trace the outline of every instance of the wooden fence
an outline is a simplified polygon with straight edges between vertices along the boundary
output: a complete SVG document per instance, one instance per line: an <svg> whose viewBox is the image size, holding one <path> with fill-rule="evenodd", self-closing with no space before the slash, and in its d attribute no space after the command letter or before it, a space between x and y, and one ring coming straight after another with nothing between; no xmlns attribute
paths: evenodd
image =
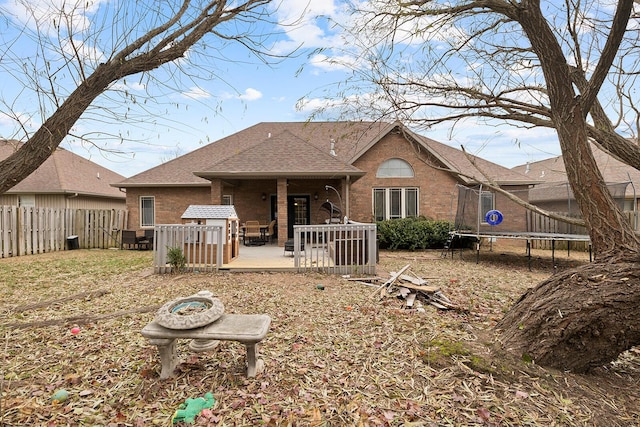
<svg viewBox="0 0 640 427"><path fill-rule="evenodd" d="M225 232L224 227L216 225L178 224L171 225L156 225L154 229L154 273L172 273L169 252L173 248L180 248L185 259L184 271L198 272L217 271L223 262L223 255L225 240Z"/></svg>
<svg viewBox="0 0 640 427"><path fill-rule="evenodd" d="M587 235L585 227L565 223L531 211L527 211L527 226L529 232L568 234ZM532 248L541 249L552 249L552 244L555 245L555 249L565 249L589 251L590 242L560 241L553 242L550 240L534 240L532 243ZM634 228L638 231L638 225L637 212L624 212L624 213Z"/></svg>
<svg viewBox="0 0 640 427"><path fill-rule="evenodd" d="M334 274L375 274L378 255L376 228L376 224L356 223L348 224L308 225L294 225L293 247L295 267L300 271L317 271Z"/></svg>
<svg viewBox="0 0 640 427"><path fill-rule="evenodd" d="M4 258L66 250L73 244L82 249L120 247L120 232L125 226L127 222L127 210L119 210L44 208L8 206L0 206L0 258Z"/></svg>

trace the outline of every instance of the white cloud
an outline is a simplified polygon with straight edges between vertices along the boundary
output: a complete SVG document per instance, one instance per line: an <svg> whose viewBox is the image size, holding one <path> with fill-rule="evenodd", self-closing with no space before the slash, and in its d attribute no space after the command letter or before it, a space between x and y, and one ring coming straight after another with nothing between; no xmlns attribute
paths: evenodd
<svg viewBox="0 0 640 427"><path fill-rule="evenodd" d="M255 89L251 88L247 88L244 93L238 96L238 99L249 101L254 101L259 99L262 98L263 94L259 91Z"/></svg>
<svg viewBox="0 0 640 427"><path fill-rule="evenodd" d="M197 87L190 87L189 91L181 93L182 97L196 100L199 99L206 99L211 97L211 94L205 90L201 88Z"/></svg>
<svg viewBox="0 0 640 427"><path fill-rule="evenodd" d="M25 130L29 132L36 130L41 124L33 119L33 117L26 113L18 112L11 112L8 114L0 111L0 137L10 139L22 139L24 135Z"/></svg>
<svg viewBox="0 0 640 427"><path fill-rule="evenodd" d="M310 64L315 67L321 70L326 71L348 71L352 69L356 65L356 61L354 57L350 55L340 55L328 56L324 54L318 54L313 56L310 60Z"/></svg>
<svg viewBox="0 0 640 427"><path fill-rule="evenodd" d="M8 0L0 3L0 7L10 16L14 19L34 29L52 34L58 33L57 27L64 33L76 34L89 28L91 24L91 15L96 12L102 3L107 3L109 0L77 0L76 2L65 0L50 0L46 2L41 0L32 0L12 1Z"/></svg>
<svg viewBox="0 0 640 427"><path fill-rule="evenodd" d="M144 84L137 82L133 81L117 81L112 84L109 89L123 91L144 91L146 87Z"/></svg>
<svg viewBox="0 0 640 427"><path fill-rule="evenodd" d="M262 98L263 94L259 91L253 88L246 88L244 93L238 94L239 93L233 94L226 92L220 96L224 99L237 99L245 101L254 101Z"/></svg>
<svg viewBox="0 0 640 427"><path fill-rule="evenodd" d="M75 38L71 40L62 40L61 48L67 57L78 57L80 61L84 63L88 61L95 63L98 63L103 61L105 57L104 53L100 49L95 46L86 45L85 41Z"/></svg>
<svg viewBox="0 0 640 427"><path fill-rule="evenodd" d="M302 1L298 0L283 0L276 12L277 18L281 28L287 36L287 40L281 42L276 45L275 51L280 53L289 52L303 45L305 49L324 48L330 48L343 45L339 29L333 26L331 22L342 22L346 19L344 16L345 10L343 5L338 6L339 1L329 0Z"/></svg>

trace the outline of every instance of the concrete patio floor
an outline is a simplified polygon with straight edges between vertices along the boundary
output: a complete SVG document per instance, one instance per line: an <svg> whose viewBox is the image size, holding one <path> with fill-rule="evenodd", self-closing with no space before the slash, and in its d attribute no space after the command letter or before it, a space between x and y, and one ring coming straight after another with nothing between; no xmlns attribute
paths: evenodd
<svg viewBox="0 0 640 427"><path fill-rule="evenodd" d="M296 271L294 264L294 258L291 252L284 253L284 247L279 246L275 243L271 244L268 243L261 246L246 246L240 243L239 250L239 256L234 260L227 264L223 264L219 270L223 271Z"/></svg>

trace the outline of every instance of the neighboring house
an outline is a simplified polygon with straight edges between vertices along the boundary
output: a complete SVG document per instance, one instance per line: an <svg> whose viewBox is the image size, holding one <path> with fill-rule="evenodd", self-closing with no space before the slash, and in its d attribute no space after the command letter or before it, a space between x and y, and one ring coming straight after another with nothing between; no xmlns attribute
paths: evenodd
<svg viewBox="0 0 640 427"><path fill-rule="evenodd" d="M268 122L260 123L113 185L126 190L130 229L150 228L157 224L181 223L181 215L189 205L208 205L233 204L241 222L257 220L264 224L275 218L278 222L278 243L282 246L293 233L293 224L315 224L328 222L330 214L323 208L328 200L352 221L364 222L420 215L435 219L453 220L457 205L457 184L476 185L476 179L460 176L482 177L475 164L506 189L526 190L533 181L514 171L473 156L469 158L463 152L410 131L402 123L354 122ZM505 220L511 228L525 230L525 210L502 197L488 193L486 208L499 208L509 213Z"/></svg>
<svg viewBox="0 0 640 427"><path fill-rule="evenodd" d="M529 194L530 202L546 210L563 213L569 213L573 215L579 215L579 209L567 179L565 166L562 156L548 159L514 167L513 170L540 182ZM620 208L627 212L633 212L638 210L637 199L637 193L640 189L640 171L615 159L592 144L591 145L595 160L608 187Z"/></svg>
<svg viewBox="0 0 640 427"><path fill-rule="evenodd" d="M0 196L0 206L40 207L55 208L98 209L113 209L124 210L126 206L126 196L123 191L109 184L121 181L125 177L64 149L58 148L41 166L28 177ZM0 140L0 159L4 159L16 151L21 143L13 140Z"/></svg>

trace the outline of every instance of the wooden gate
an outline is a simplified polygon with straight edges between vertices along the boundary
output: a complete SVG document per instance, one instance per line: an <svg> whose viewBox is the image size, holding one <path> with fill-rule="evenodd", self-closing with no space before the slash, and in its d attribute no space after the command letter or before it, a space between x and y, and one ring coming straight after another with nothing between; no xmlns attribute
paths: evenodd
<svg viewBox="0 0 640 427"><path fill-rule="evenodd" d="M375 274L378 255L376 228L376 224L354 223L347 224L307 225L294 225L294 237L293 241L294 265L300 271L308 270L339 274Z"/></svg>

